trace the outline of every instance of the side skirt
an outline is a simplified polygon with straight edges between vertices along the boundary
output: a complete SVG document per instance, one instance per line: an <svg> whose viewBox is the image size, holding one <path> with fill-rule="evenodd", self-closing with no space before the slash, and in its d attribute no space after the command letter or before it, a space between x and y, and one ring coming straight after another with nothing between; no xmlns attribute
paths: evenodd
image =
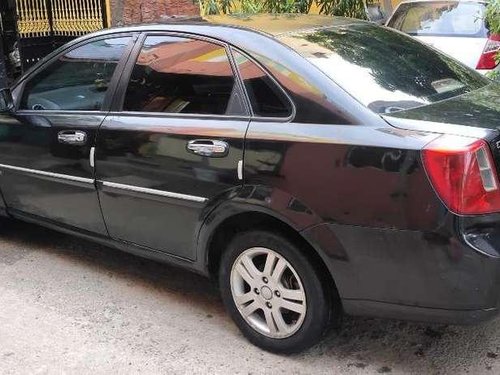
<svg viewBox="0 0 500 375"><path fill-rule="evenodd" d="M27 222L35 224L60 232L78 237L135 255L141 257L176 266L204 275L202 271L196 268L195 263L187 259L179 257L163 252L131 243L117 240L70 226L54 222L47 219L43 218L13 209L8 209L9 216Z"/></svg>
<svg viewBox="0 0 500 375"><path fill-rule="evenodd" d="M498 309L494 307L485 309L475 310L455 310L403 305L377 301L342 299L342 305L346 314L354 316L360 316L387 319L405 320L410 321L449 324L455 324L466 325L475 324L492 319L499 313Z"/></svg>

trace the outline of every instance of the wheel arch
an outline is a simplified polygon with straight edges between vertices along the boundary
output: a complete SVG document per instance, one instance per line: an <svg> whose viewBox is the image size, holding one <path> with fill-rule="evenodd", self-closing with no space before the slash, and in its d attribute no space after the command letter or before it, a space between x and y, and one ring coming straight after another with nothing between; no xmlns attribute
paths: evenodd
<svg viewBox="0 0 500 375"><path fill-rule="evenodd" d="M209 276L212 280L217 280L218 271L222 255L227 243L237 234L243 231L254 229L262 229L279 233L294 242L308 259L311 261L325 282L327 282L335 296L339 296L335 278L327 264L326 259L327 256L303 235L299 229L294 226L291 222L277 213L260 206L249 205L244 207L233 208L222 217L213 213L201 229L198 244L198 259L204 263L200 265L204 270L204 273Z"/></svg>

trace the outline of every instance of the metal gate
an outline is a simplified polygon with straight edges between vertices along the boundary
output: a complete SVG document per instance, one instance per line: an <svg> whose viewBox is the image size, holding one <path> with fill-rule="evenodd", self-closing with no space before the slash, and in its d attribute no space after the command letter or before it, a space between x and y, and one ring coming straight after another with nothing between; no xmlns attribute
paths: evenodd
<svg viewBox="0 0 500 375"><path fill-rule="evenodd" d="M19 39L19 48L23 72L32 65L52 51L70 40L82 35L108 27L109 13L109 0L16 0L17 24Z"/></svg>

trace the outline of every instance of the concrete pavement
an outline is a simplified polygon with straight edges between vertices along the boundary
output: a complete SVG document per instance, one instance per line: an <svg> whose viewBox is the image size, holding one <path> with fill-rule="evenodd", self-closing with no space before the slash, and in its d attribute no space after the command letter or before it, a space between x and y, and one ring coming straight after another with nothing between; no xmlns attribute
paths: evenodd
<svg viewBox="0 0 500 375"><path fill-rule="evenodd" d="M108 374L112 373L177 374L401 374L500 374L500 319L470 327L432 325L348 317L340 333L333 332L323 343L303 354L286 357L266 353L251 345L244 339L224 311L216 290L206 279L182 270L135 257L118 251L32 225L11 221L0 221L0 374Z"/></svg>

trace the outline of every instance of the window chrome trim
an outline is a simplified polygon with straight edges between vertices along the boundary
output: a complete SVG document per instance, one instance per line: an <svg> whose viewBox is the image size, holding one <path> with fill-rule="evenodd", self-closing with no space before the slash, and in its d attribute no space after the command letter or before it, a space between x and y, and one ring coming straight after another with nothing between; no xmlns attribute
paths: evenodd
<svg viewBox="0 0 500 375"><path fill-rule="evenodd" d="M15 114L21 114L34 115L32 114L41 115L43 114L48 115L61 116L74 115L85 115L106 116L109 111L105 110L76 110L54 109L37 110L29 109L18 109Z"/></svg>
<svg viewBox="0 0 500 375"><path fill-rule="evenodd" d="M158 118L189 119L210 120L233 121L249 121L252 117L249 115L225 115L203 114L180 113L152 112L130 111L111 111L106 114L109 116L120 116L124 115L130 117L136 116L137 117L151 117Z"/></svg>
<svg viewBox="0 0 500 375"><path fill-rule="evenodd" d="M48 177L67 180L72 181L90 184L94 184L94 180L89 178L85 178L81 177L44 171L26 168L15 166L10 165L0 164L0 169L6 169L31 174Z"/></svg>
<svg viewBox="0 0 500 375"><path fill-rule="evenodd" d="M172 192L155 189L134 186L112 182L106 181L98 181L107 187L124 190L141 193L166 197L197 202L202 203L207 201L208 199L204 197L190 195Z"/></svg>

